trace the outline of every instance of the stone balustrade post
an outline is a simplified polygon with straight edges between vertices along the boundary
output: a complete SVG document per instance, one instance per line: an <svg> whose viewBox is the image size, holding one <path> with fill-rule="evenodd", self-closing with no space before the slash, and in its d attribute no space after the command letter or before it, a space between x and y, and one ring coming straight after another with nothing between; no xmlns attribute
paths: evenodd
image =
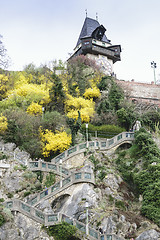
<svg viewBox="0 0 160 240"><path fill-rule="evenodd" d="M51 191L51 187L49 187L48 190L48 194L49 196L52 192Z"/></svg>
<svg viewBox="0 0 160 240"><path fill-rule="evenodd" d="M20 203L21 203L20 200L16 199L14 199L13 202L13 208L16 212L17 211L21 208Z"/></svg>
<svg viewBox="0 0 160 240"><path fill-rule="evenodd" d="M42 161L39 160L38 162L38 166L39 170L42 170Z"/></svg>
<svg viewBox="0 0 160 240"><path fill-rule="evenodd" d="M62 220L62 213L58 212L58 222L61 222Z"/></svg>
<svg viewBox="0 0 160 240"><path fill-rule="evenodd" d="M122 135L122 139L126 139L126 132L123 132Z"/></svg>
<svg viewBox="0 0 160 240"><path fill-rule="evenodd" d="M73 219L73 226L76 226L76 221L77 220Z"/></svg>
<svg viewBox="0 0 160 240"><path fill-rule="evenodd" d="M48 167L48 162L44 162L46 163L46 171L49 172L50 171Z"/></svg>
<svg viewBox="0 0 160 240"><path fill-rule="evenodd" d="M46 213L45 215L45 221L44 225L47 226L49 225L48 219L48 215Z"/></svg>
<svg viewBox="0 0 160 240"><path fill-rule="evenodd" d="M74 182L75 180L75 172L72 172L70 178L71 176L71 182Z"/></svg>
<svg viewBox="0 0 160 240"><path fill-rule="evenodd" d="M32 206L30 209L30 215L34 217L36 217L35 210Z"/></svg>

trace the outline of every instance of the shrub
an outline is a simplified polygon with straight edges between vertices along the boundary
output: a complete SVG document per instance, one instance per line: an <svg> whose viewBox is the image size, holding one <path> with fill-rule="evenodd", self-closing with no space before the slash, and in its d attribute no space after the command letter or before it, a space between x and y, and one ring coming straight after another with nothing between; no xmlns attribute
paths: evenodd
<svg viewBox="0 0 160 240"><path fill-rule="evenodd" d="M30 113L28 114L37 116L38 115L42 115L42 105L40 105L37 103L32 102L27 109L27 113Z"/></svg>
<svg viewBox="0 0 160 240"><path fill-rule="evenodd" d="M7 196L9 198L13 198L13 194L12 193L8 193Z"/></svg>
<svg viewBox="0 0 160 240"><path fill-rule="evenodd" d="M71 144L71 135L69 135L64 131L56 131L56 133L54 133L51 131L47 129L45 130L40 129L40 136L42 144L42 152L43 156L47 157L51 155L54 152L60 152L60 153L68 149Z"/></svg>
<svg viewBox="0 0 160 240"><path fill-rule="evenodd" d="M149 128L153 131L155 131L155 123L156 125L159 121L160 117L160 113L156 111L152 111L154 110L147 112L142 115L142 123L146 126L151 127Z"/></svg>
<svg viewBox="0 0 160 240"><path fill-rule="evenodd" d="M118 168L121 172L124 178L130 185L135 192L143 195L142 208L141 210L142 214L150 219L160 226L160 220L159 222L160 216L160 176L160 152L158 148L152 138L151 134L146 131L146 130L142 128L135 133L135 144L127 151L128 155L124 157L120 156L119 157L116 162L118 164ZM140 159L140 168L137 168L136 164L139 157ZM129 153L132 157L129 159ZM150 164L154 162L156 164Z"/></svg>
<svg viewBox="0 0 160 240"><path fill-rule="evenodd" d="M21 164L20 166L16 165L14 166L14 170L21 170L25 171L27 168L28 167Z"/></svg>
<svg viewBox="0 0 160 240"><path fill-rule="evenodd" d="M54 239L57 240L76 240L80 239L75 237L74 236L77 230L76 227L69 224L65 222L63 222L61 223L53 226L49 226L47 230L48 235L50 236L54 236Z"/></svg>
<svg viewBox="0 0 160 240"><path fill-rule="evenodd" d="M4 113L7 117L8 121L8 129L7 129L5 134L3 137L6 142L13 142L24 150L30 153L32 158L33 157L37 156L40 152L40 143L39 136L40 118L38 117L32 116L21 110L13 110L9 109L4 112Z"/></svg>
<svg viewBox="0 0 160 240"><path fill-rule="evenodd" d="M8 127L8 122L6 117L1 114L0 117L0 134L4 134Z"/></svg>
<svg viewBox="0 0 160 240"><path fill-rule="evenodd" d="M26 193L25 191L23 196L25 197L31 194L31 192L30 191L26 191Z"/></svg>
<svg viewBox="0 0 160 240"><path fill-rule="evenodd" d="M120 201L121 200L117 200L115 201L115 205L118 209L119 208L123 210L125 210L125 206L124 202Z"/></svg>
<svg viewBox="0 0 160 240"><path fill-rule="evenodd" d="M54 184L56 180L55 175L54 173L49 173L46 177L45 186L48 187L49 187Z"/></svg>
<svg viewBox="0 0 160 240"><path fill-rule="evenodd" d="M0 227L5 223L5 219L3 215L1 213L0 215Z"/></svg>
<svg viewBox="0 0 160 240"><path fill-rule="evenodd" d="M86 99L95 99L100 97L100 92L98 88L94 87L95 88L88 88L85 92L84 94L83 94Z"/></svg>

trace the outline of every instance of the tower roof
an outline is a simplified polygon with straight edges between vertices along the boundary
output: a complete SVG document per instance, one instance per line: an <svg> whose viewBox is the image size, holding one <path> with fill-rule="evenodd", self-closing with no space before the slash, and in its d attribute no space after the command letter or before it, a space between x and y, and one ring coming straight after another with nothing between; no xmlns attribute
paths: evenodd
<svg viewBox="0 0 160 240"><path fill-rule="evenodd" d="M101 26L105 29L102 25L100 25L98 21L90 18L86 17L81 31L78 41L76 45L77 47L80 43L82 38L87 37L92 37L92 33L99 27ZM108 43L111 41L109 40L108 40L105 34L104 34L102 38L102 41Z"/></svg>

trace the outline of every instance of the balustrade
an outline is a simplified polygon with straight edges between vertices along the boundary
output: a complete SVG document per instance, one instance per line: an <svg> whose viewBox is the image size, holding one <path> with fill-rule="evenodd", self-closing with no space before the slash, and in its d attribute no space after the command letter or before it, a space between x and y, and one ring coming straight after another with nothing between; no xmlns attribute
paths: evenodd
<svg viewBox="0 0 160 240"><path fill-rule="evenodd" d="M92 173L86 172L71 172L67 169L60 167L56 165L61 159L65 159L68 157L73 156L74 153L83 152L88 146L96 149L99 148L100 150L103 149L111 148L112 144L114 146L122 142L125 140L130 140L131 142L134 138L134 133L125 132L105 141L97 141L85 143L80 144L67 150L53 159L56 163L39 162L30 162L29 165L31 169L43 170L47 171L48 170L53 170L61 172L66 175L71 175L66 178L62 180L62 189L60 182L55 184L49 188L46 195L46 190L39 193L33 199L29 200L27 204L19 200L7 201L4 205L14 211L20 211L30 217L40 222L45 224L46 226L51 225L60 221L65 221L72 225L76 225L77 228L85 233L86 233L86 225L78 221L64 215L61 215L61 219L58 214L46 214L32 206L38 204L40 200L44 198L48 195L53 194L56 190L56 192L61 191L66 188L69 183L69 185L79 182L83 181L90 182L94 183L94 177ZM104 240L119 240L122 239L115 235L101 234L93 228L89 227L88 232L89 236L93 239Z"/></svg>
<svg viewBox="0 0 160 240"><path fill-rule="evenodd" d="M28 205L20 200L16 199L15 200L4 203L4 204L6 207L11 209L11 211L19 211L31 218L39 222L45 224L43 225L48 226L56 224L61 221L64 221L72 225L74 225L81 231L85 233L86 233L86 224L83 223L63 214L48 214L44 213L36 208ZM88 226L88 235L92 238L90 239L107 240L120 240L122 239L114 234L112 235L104 234L100 234L99 231L98 231L92 227Z"/></svg>

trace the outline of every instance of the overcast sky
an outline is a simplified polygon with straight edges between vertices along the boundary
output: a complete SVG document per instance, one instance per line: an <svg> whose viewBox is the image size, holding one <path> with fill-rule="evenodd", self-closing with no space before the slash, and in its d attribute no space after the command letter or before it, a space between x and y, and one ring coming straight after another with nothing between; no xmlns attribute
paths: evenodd
<svg viewBox="0 0 160 240"><path fill-rule="evenodd" d="M160 0L156 0L152 1L148 0L0 0L0 34L3 35L3 41L8 51L8 54L12 60L12 65L9 69L16 70L22 70L26 64L33 63L38 66L52 60L59 59L66 61L73 50L75 46L85 19L85 9L87 9L88 17L96 19L96 11L98 14L98 21L107 29L106 34L107 38L110 39L112 44L120 44L122 48L121 61L114 64L114 71L119 79L129 80L133 79L138 82L150 82L154 80L153 70L151 67L151 61L157 62L156 78L160 79L160 16Z"/></svg>

